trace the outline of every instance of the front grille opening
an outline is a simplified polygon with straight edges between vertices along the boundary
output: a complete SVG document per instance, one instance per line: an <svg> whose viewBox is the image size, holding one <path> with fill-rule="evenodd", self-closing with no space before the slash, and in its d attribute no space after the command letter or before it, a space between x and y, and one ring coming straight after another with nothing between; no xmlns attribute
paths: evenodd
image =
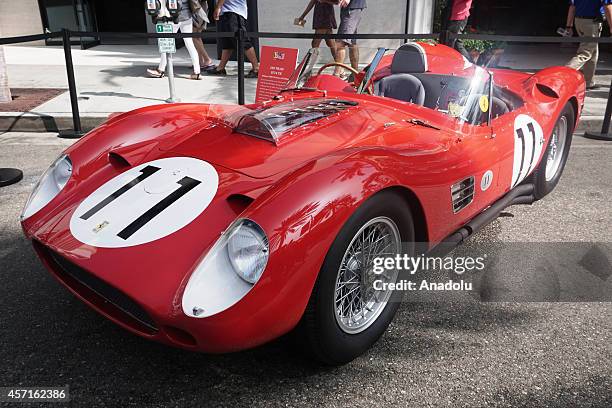
<svg viewBox="0 0 612 408"><path fill-rule="evenodd" d="M137 331L149 335L155 335L158 331L157 325L144 309L124 293L85 270L74 264L38 242L34 241L35 247L50 265L54 273L68 286L88 301L108 315Z"/></svg>

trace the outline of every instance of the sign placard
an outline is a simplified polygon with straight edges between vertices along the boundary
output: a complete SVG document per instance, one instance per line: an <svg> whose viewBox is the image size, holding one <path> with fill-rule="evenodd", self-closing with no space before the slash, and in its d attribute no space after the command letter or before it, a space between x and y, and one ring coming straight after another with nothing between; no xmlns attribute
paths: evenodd
<svg viewBox="0 0 612 408"><path fill-rule="evenodd" d="M158 38L158 43L159 53L176 53L175 38ZM172 33L173 29L172 24L168 23L156 23L156 33Z"/></svg>
<svg viewBox="0 0 612 408"><path fill-rule="evenodd" d="M261 46L261 59L256 92L256 97L255 101L258 102L271 99L282 89L289 79L295 69L298 56L298 49L269 46Z"/></svg>

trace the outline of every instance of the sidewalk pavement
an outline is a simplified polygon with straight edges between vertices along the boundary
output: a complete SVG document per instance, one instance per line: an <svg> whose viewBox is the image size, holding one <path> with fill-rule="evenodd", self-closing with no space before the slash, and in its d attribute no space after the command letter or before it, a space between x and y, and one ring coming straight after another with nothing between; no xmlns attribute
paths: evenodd
<svg viewBox="0 0 612 408"><path fill-rule="evenodd" d="M73 56L80 114L83 128L89 129L104 121L111 113L122 112L154 104L163 104L169 95L168 78L157 79L145 77L145 68L157 66L159 59L156 45L105 45L86 50L73 47ZM64 54L62 47L5 46L10 88L67 88ZM228 77L203 77L200 81L190 80L191 62L186 51L183 47L175 56L175 82L176 94L181 102L237 103L237 75L235 62L228 64ZM69 93L66 92L26 113L0 112L0 130L25 131L53 131L72 128L72 120ZM515 69L534 71L549 66L566 64L576 47L561 47L557 45L510 45L506 50L499 65ZM612 55L602 52L596 82L604 86L600 90L589 91L580 129L599 130L606 104L609 84L612 77ZM247 103L254 101L256 79L245 79L245 97ZM210 55L214 56L217 50L208 45ZM250 70L250 64L246 63L245 70Z"/></svg>

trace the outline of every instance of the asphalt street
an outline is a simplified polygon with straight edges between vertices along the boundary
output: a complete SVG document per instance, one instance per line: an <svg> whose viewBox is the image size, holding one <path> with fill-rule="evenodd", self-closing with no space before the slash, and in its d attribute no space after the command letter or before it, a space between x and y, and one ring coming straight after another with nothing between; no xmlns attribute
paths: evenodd
<svg viewBox="0 0 612 408"><path fill-rule="evenodd" d="M21 231L17 218L36 180L68 143L52 134L6 134L0 135L0 167L16 167L24 170L24 181L0 190L0 386L70 386L71 406L283 407L287 406L366 407L377 406L450 407L612 407L612 302L610 287L612 279L605 275L587 279L597 296L582 293L582 302L482 302L466 294L404 303L387 333L368 353L346 366L335 368L320 367L301 355L287 337L253 350L227 355L193 354L140 339L96 314L60 286L43 268ZM609 244L612 240L612 144L575 137L570 160L559 186L548 198L531 206L513 206L472 240L471 246L505 242L527 243L532 249L544 242L575 242ZM565 300L564 295L540 298L536 295L526 300ZM503 283L512 292L512 280L506 277ZM494 295L484 300L501 300ZM572 289L579 289L581 279Z"/></svg>

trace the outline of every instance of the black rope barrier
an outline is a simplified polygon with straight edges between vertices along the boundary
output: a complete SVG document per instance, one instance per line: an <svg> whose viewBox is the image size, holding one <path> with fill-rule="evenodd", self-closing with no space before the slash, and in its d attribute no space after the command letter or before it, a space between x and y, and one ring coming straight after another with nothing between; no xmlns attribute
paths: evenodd
<svg viewBox="0 0 612 408"><path fill-rule="evenodd" d="M99 32L77 31L70 31L70 37L81 37L106 39L129 38L172 38L177 39L201 37L202 38L234 38L237 34L234 32L205 32L183 33L143 33L133 32L129 33L123 32Z"/></svg>
<svg viewBox="0 0 612 408"><path fill-rule="evenodd" d="M4 45L13 44L43 40L51 38L58 38L62 36L62 32L49 32L51 33L46 33L30 35L12 37L8 37L0 38L0 45Z"/></svg>
<svg viewBox="0 0 612 408"><path fill-rule="evenodd" d="M244 37L257 38L271 38L294 39L359 39L363 40L372 39L388 39L393 40L416 39L436 39L440 36L437 34L320 34L271 32L246 32Z"/></svg>
<svg viewBox="0 0 612 408"><path fill-rule="evenodd" d="M53 32L30 35L0 38L0 45L15 44L53 38L62 38L66 63L66 68L73 120L73 130L61 132L61 137L80 137L83 133L80 119L70 39L75 37L84 38L112 39L123 38L172 38L176 39L193 38L235 38L237 42L238 76L238 104L245 104L244 50L243 45L246 38L313 39L406 40L470 39L477 40L508 42L549 43L612 43L612 37L577 37L545 36L517 36L478 34L457 34L446 31L441 33L427 34L324 34L302 33L264 32L208 32L186 33L141 33L107 32L73 31L65 29L60 32ZM610 120L612 113L612 84L601 133L588 133L584 136L606 140L612 140L609 134Z"/></svg>
<svg viewBox="0 0 612 408"><path fill-rule="evenodd" d="M478 34L458 34L447 32L444 34L451 39L468 39L489 41L512 42L544 43L612 43L612 37L573 37L551 36L512 36L500 35Z"/></svg>

